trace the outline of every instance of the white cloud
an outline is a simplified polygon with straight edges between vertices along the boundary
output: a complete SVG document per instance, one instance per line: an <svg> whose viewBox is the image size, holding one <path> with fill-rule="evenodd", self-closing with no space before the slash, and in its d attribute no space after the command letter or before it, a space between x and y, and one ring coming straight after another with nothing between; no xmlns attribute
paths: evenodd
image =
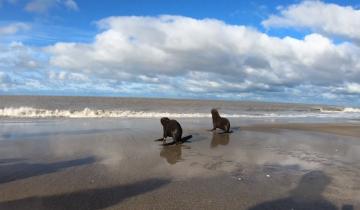
<svg viewBox="0 0 360 210"><path fill-rule="evenodd" d="M16 22L4 26L0 26L0 35L12 35L17 33L21 31L25 31L30 29L31 27L30 25L25 23L20 22Z"/></svg>
<svg viewBox="0 0 360 210"><path fill-rule="evenodd" d="M305 1L298 4L292 5L288 7L280 7L280 15L271 15L268 19L263 21L262 24L266 27L302 27L309 28L319 33L329 34L349 38L355 40L360 41L360 10L349 6L340 6L335 4L318 1Z"/></svg>
<svg viewBox="0 0 360 210"><path fill-rule="evenodd" d="M345 91L349 93L351 93L360 94L360 84L358 83L346 83L345 86Z"/></svg>
<svg viewBox="0 0 360 210"><path fill-rule="evenodd" d="M282 38L272 37L248 27L236 25L230 25L214 19L205 19L201 20L178 16L161 16L159 17L112 17L101 20L97 23L103 31L96 35L94 43L58 43L45 49L51 55L50 64L56 68L104 79L133 82L139 80L145 83L166 83L184 91L199 92L215 92L220 93L231 92L236 93L256 91L281 91L285 88L294 88L299 85L328 86L338 86L342 83L360 81L360 48L350 42L338 44L333 43L331 39L316 33L310 34L301 39L297 39L289 37Z"/></svg>
<svg viewBox="0 0 360 210"><path fill-rule="evenodd" d="M57 6L64 6L68 9L73 10L78 10L78 6L76 2L73 0L33 0L26 4L25 9L26 11L30 12L41 13L45 13L49 11L51 9Z"/></svg>
<svg viewBox="0 0 360 210"><path fill-rule="evenodd" d="M333 100L337 99L337 95L332 93L323 93L320 95L324 98L328 99Z"/></svg>
<svg viewBox="0 0 360 210"><path fill-rule="evenodd" d="M25 8L28 12L32 12L43 13L49 11L47 10L56 5L56 1L52 0L33 0L26 4Z"/></svg>
<svg viewBox="0 0 360 210"><path fill-rule="evenodd" d="M74 10L78 10L78 6L76 2L73 0L65 0L64 3L65 6L69 9Z"/></svg>
<svg viewBox="0 0 360 210"><path fill-rule="evenodd" d="M77 73L72 73L63 71L57 72L53 71L49 71L48 75L50 80L61 80L66 82L70 81L81 82L89 81L89 78L87 76Z"/></svg>
<svg viewBox="0 0 360 210"><path fill-rule="evenodd" d="M30 47L20 42L12 42L11 44L5 45L0 44L0 68L10 71L19 71L23 72L30 71L35 71L33 70L38 69L43 65L45 65L44 61L46 61L43 54L40 49L34 47Z"/></svg>

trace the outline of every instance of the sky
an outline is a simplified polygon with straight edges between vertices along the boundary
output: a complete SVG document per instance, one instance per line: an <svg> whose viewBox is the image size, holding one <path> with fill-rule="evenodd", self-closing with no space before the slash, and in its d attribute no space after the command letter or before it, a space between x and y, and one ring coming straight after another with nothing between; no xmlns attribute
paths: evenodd
<svg viewBox="0 0 360 210"><path fill-rule="evenodd" d="M130 0L112 0L96 1L74 0L0 0L0 95L63 95L180 98L269 101L307 103L316 103L353 106L360 106L360 1L283 1L278 0L238 1L226 0L220 1Z"/></svg>

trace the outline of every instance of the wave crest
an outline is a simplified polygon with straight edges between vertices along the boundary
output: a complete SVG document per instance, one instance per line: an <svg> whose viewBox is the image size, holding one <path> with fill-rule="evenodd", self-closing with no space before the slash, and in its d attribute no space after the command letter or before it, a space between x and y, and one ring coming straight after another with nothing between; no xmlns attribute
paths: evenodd
<svg viewBox="0 0 360 210"><path fill-rule="evenodd" d="M347 108L339 109L327 109L321 108L320 111L322 113L360 113L360 108L356 108L346 107Z"/></svg>
<svg viewBox="0 0 360 210"><path fill-rule="evenodd" d="M15 108L11 107L7 107L0 110L0 117L26 118L54 118L58 117L69 118L148 118L161 117L165 116L182 118L203 117L211 117L211 115L206 113L179 113L157 112L132 111L130 110L94 110L89 108L85 108L82 110L74 111L76 110L61 110L57 109L53 110L32 108L33 107L23 107Z"/></svg>
<svg viewBox="0 0 360 210"><path fill-rule="evenodd" d="M211 113L178 113L170 112L148 111L120 110L104 110L85 108L81 110L66 110L56 109L52 110L48 109L42 109L30 107L7 107L0 109L0 117L11 118L160 118L165 116L172 118L211 118ZM222 114L221 116L229 118L301 118L339 118L343 117L347 118L356 116L359 117L360 111L360 109L354 108L346 108L342 110L320 110L320 112L279 112L275 113L265 112L254 112L226 114ZM359 114L353 114L358 112Z"/></svg>

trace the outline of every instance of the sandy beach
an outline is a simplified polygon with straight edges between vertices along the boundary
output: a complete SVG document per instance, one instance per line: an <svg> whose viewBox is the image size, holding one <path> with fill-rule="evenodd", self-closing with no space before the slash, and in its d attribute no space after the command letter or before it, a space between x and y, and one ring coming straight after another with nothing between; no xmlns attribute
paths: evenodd
<svg viewBox="0 0 360 210"><path fill-rule="evenodd" d="M262 122L250 123L232 120L233 134L219 134L207 131L211 126L209 119L179 119L184 131L184 135L194 135L190 141L181 145L164 146L154 140L161 137L161 128L158 119L148 119L3 119L0 124L0 210L32 209L36 210L49 209L87 210L104 209L253 209L360 209L360 123L276 123Z"/></svg>

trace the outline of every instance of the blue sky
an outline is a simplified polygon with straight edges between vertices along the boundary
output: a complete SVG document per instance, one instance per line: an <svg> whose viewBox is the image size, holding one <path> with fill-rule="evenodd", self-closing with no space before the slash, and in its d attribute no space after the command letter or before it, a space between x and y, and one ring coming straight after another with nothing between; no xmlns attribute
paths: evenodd
<svg viewBox="0 0 360 210"><path fill-rule="evenodd" d="M48 0L0 0L0 94L90 95L152 97L225 99L230 100L257 100L291 102L338 104L360 106L360 22L359 1L224 1L220 4L216 1L172 1L168 0L146 1L126 0L114 1Z"/></svg>
<svg viewBox="0 0 360 210"><path fill-rule="evenodd" d="M216 1L208 1L205 5L203 1L181 1L183 2L165 0L149 1L144 0L140 1L126 0L119 1L115 0L109 1L104 1L100 4L92 1L75 1L78 9L71 9L56 2L45 11L30 12L25 9L28 2L19 0L12 3L3 0L0 18L3 24L16 21L30 23L34 24L33 31L36 34L43 34L55 36L58 40L39 40L30 35L22 42L37 45L44 45L53 43L57 41L70 41L74 40L83 41L90 41L98 31L93 23L99 20L111 16L156 16L165 14L170 15L178 15L196 18L196 19L211 18L222 20L230 24L241 24L258 28L259 30L263 30L261 23L262 20L267 18L268 15L274 12L279 5L284 5L284 1L238 1L232 0L224 1L221 5ZM280 29L271 33L282 36L283 34ZM72 36L64 35L64 29L68 29ZM293 35L299 36L299 31L292 31ZM288 1L285 5L298 2L299 1Z"/></svg>

